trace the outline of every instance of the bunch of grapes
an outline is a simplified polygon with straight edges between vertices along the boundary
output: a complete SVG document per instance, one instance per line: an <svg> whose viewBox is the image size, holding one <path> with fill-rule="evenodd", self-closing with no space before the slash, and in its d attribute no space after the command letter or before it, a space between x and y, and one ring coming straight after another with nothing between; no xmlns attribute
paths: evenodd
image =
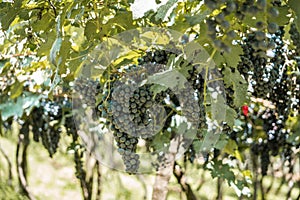
<svg viewBox="0 0 300 200"><path fill-rule="evenodd" d="M137 125L143 121L146 122L147 118L144 111L143 114L140 109L147 104L147 106L152 105L151 97L149 91L138 88L136 82L140 79L128 80L125 75L136 77L137 78L138 71L136 66L131 66L124 69L120 69L121 73L111 73L109 80L111 81L106 84L105 88L107 91L104 96L102 101L97 107L101 116L102 117L108 119L108 125L114 136L118 150L118 151L122 157L127 172L131 174L137 173L139 166L139 156L135 153L137 146L139 135L147 134L147 130L139 130L140 126Z"/></svg>
<svg viewBox="0 0 300 200"><path fill-rule="evenodd" d="M250 81L250 83L253 89L253 96L260 98L269 99L277 94L273 89L276 85L281 76L280 73L283 67L284 57L286 52L283 49L283 39L284 31L282 28L279 30L269 38L271 46L268 48L271 48L273 55L267 56L263 53L261 54L262 50L259 48L255 49L253 44L257 44L259 47L257 38L255 34L248 34L241 44L243 49L243 55L241 55L241 61L238 65L238 69L240 73L244 76L246 80Z"/></svg>
<svg viewBox="0 0 300 200"><path fill-rule="evenodd" d="M33 137L35 141L39 141L40 138L44 146L48 151L51 157L53 156L57 149L60 138L61 131L60 122L60 121L62 117L62 109L60 105L58 103L43 99L40 104L40 106L33 109L31 113L31 124L33 133Z"/></svg>
<svg viewBox="0 0 300 200"><path fill-rule="evenodd" d="M78 93L82 104L86 105L87 106L95 107L96 105L96 98L99 93L102 93L102 89L101 89L99 81L95 81L88 78L78 78L75 83L76 83L74 89L76 93Z"/></svg>
<svg viewBox="0 0 300 200"><path fill-rule="evenodd" d="M223 1L208 0L204 0L205 4L208 8L212 10L219 9L222 7L221 12L215 16L211 16L206 20L208 37L212 40L215 47L221 50L226 52L230 52L231 50L228 44L227 44L220 39L220 35L221 36L227 35L227 39L231 40L235 38L237 35L235 31L234 30L230 30L231 26L230 21L227 20L226 17L237 10L238 6L237 2L225 0Z"/></svg>
<svg viewBox="0 0 300 200"><path fill-rule="evenodd" d="M254 16L261 12L267 12L269 18L275 18L279 16L279 12L277 8L282 5L276 1L269 3L265 0L247 0L243 2L235 0L224 0L220 1L212 0L205 0L204 3L209 9L213 11L217 9L220 11L218 12L214 12L210 15L206 21L208 38L210 39L215 47L221 51L230 52L231 50L230 46L233 40L237 39L239 34L239 30L235 30L231 28L231 25L235 23L242 22L248 16ZM265 22L257 20L256 24L254 33L256 40L252 45L257 50L265 51L274 44L268 40L266 33L275 34L279 27L275 22ZM236 17L232 18L232 15Z"/></svg>
<svg viewBox="0 0 300 200"><path fill-rule="evenodd" d="M101 116L109 121L107 124L113 133L119 153L122 155L123 161L127 172L132 173L136 173L139 166L139 157L136 153L138 139L143 138L149 146L156 133L167 131L170 128L173 117L179 113L178 108L181 107L180 112L186 117L188 121L194 125L198 124L200 118L205 122L204 108L201 115L198 107L203 106L203 86L204 80L199 74L196 67L188 66L191 70L189 70L187 79L188 81L183 88L169 88L154 94L153 90L154 84L145 84L145 80L150 76L166 70L165 66L172 55L178 56L174 53L163 50L153 50L145 53L145 55L138 59L138 65L122 66L108 73L107 81L104 85L104 96L101 102L97 107ZM154 152L160 151L153 146L149 148ZM163 162L163 154L156 156Z"/></svg>
<svg viewBox="0 0 300 200"><path fill-rule="evenodd" d="M295 65L292 71L296 72L300 72L300 58L299 60L300 52L300 34L297 28L295 23L292 23L290 28L289 33L294 45L293 51L290 56L292 60L296 61L295 62ZM291 88L291 90L290 99L294 99L291 106L293 111L292 115L293 114L295 115L300 113L300 79L297 73L293 73L290 78Z"/></svg>

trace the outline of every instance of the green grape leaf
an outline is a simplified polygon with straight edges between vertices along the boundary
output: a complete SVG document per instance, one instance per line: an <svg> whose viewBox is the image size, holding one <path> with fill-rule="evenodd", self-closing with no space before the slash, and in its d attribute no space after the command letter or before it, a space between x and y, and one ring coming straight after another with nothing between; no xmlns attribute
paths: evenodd
<svg viewBox="0 0 300 200"><path fill-rule="evenodd" d="M233 128L233 127L235 123L235 119L237 118L237 114L235 110L227 105L226 108L226 122L229 127Z"/></svg>
<svg viewBox="0 0 300 200"><path fill-rule="evenodd" d="M185 47L184 48L184 54L188 63L196 64L197 63L198 65L201 64L205 66L213 67L215 66L213 62L208 63L210 56L207 51L196 42L192 41L192 42L187 43Z"/></svg>
<svg viewBox="0 0 300 200"><path fill-rule="evenodd" d="M238 147L237 143L233 140L229 139L227 144L223 150L226 153L230 155L234 156L239 160L243 162L243 158L238 149Z"/></svg>
<svg viewBox="0 0 300 200"><path fill-rule="evenodd" d="M59 57L61 58L61 62L60 64L64 66L66 62L67 59L69 58L71 46L72 45L70 41L70 37L69 36L65 36L62 41L61 47L59 51ZM65 73L66 71L65 67L61 72L61 73Z"/></svg>
<svg viewBox="0 0 300 200"><path fill-rule="evenodd" d="M177 16L177 17L173 25L171 26L172 30L176 30L180 32L185 32L189 27L190 29L190 24L185 20L185 16L181 15Z"/></svg>
<svg viewBox="0 0 300 200"><path fill-rule="evenodd" d="M32 25L33 30L37 32L41 31L45 31L45 32L49 30L53 27L54 27L55 23L55 21L50 12L45 12L47 13L43 14L41 19L40 20L36 20Z"/></svg>
<svg viewBox="0 0 300 200"><path fill-rule="evenodd" d="M205 129L206 130L201 130L201 134L203 137L203 139L199 140L195 140L193 143L195 151L198 152L205 152L209 151L213 148L215 148L218 143L219 146L218 142L220 138L221 134L216 133L212 132L209 132L209 131ZM199 133L196 134L199 135Z"/></svg>
<svg viewBox="0 0 300 200"><path fill-rule="evenodd" d="M210 42L208 37L207 36L207 24L203 21L201 22L200 23L200 33L197 39L197 43L198 42L202 45L203 45Z"/></svg>
<svg viewBox="0 0 300 200"><path fill-rule="evenodd" d="M168 88L165 86L157 84L155 84L150 87L150 91L153 92L154 96L155 96L161 92L166 91Z"/></svg>
<svg viewBox="0 0 300 200"><path fill-rule="evenodd" d="M299 0L289 0L288 3L289 7L294 11L296 24L299 32L300 28L300 11Z"/></svg>
<svg viewBox="0 0 300 200"><path fill-rule="evenodd" d="M233 128L235 120L237 116L237 115L236 111L227 105L226 106L226 101L222 95L218 95L216 100L211 98L211 94L210 93L207 97L207 101L208 107L207 105L207 110L210 114L210 118L218 122L218 124L222 124L225 121L229 127Z"/></svg>
<svg viewBox="0 0 300 200"><path fill-rule="evenodd" d="M214 56L213 61L215 62L216 66L221 66L225 63L226 63L225 57L220 53L222 52L217 51Z"/></svg>
<svg viewBox="0 0 300 200"><path fill-rule="evenodd" d="M187 81L183 75L179 72L176 70L170 70L172 71L167 71L160 73L158 73L152 76L149 76L147 82L149 84L159 84L166 87L171 89L175 89L177 87L180 89L184 87L184 83Z"/></svg>
<svg viewBox="0 0 300 200"><path fill-rule="evenodd" d="M207 10L204 11L198 14L194 15L193 16L189 15L186 14L184 17L186 21L187 22L188 22L190 26L193 26L198 24L203 21L210 12Z"/></svg>
<svg viewBox="0 0 300 200"><path fill-rule="evenodd" d="M230 166L227 164L225 164L221 161L223 160L217 160L213 162L212 166L213 167L209 169L211 172L212 177L214 178L218 177L223 178L226 180L227 180L228 184L234 183L235 181L235 176L233 172L231 170Z"/></svg>
<svg viewBox="0 0 300 200"><path fill-rule="evenodd" d="M11 24L15 19L18 13L16 12L15 11L15 10L4 9L0 12L3 12L3 14L0 14L0 19L1 25L4 30L7 30Z"/></svg>
<svg viewBox="0 0 300 200"><path fill-rule="evenodd" d="M179 1L177 0L169 0L166 4L161 6L158 8L157 13L155 16L155 20L157 21L161 20L165 20L165 17L166 19L168 12L169 14L169 10L173 7L174 10L175 6L174 5Z"/></svg>
<svg viewBox="0 0 300 200"><path fill-rule="evenodd" d="M19 100L16 103L12 101L7 101L6 103L2 104L0 104L0 108L2 120L6 120L10 117L14 116L18 116L21 117L23 113L22 105Z"/></svg>
<svg viewBox="0 0 300 200"><path fill-rule="evenodd" d="M152 143L151 143L154 149L157 150L161 150L159 151L166 150L169 148L164 144L169 144L171 135L171 133L167 132L162 132L164 133L160 133L156 134L154 138Z"/></svg>
<svg viewBox="0 0 300 200"><path fill-rule="evenodd" d="M209 132L207 132L202 143L200 151L208 151L215 147L216 143L219 141L220 135L219 133Z"/></svg>
<svg viewBox="0 0 300 200"><path fill-rule="evenodd" d="M188 127L188 124L185 122L181 123L180 123L177 128L178 132L179 135L183 135L185 138L190 139L194 139L196 135L196 130Z"/></svg>
<svg viewBox="0 0 300 200"><path fill-rule="evenodd" d="M222 95L217 94L219 93L213 92L209 92L206 98L207 110L209 114L209 116L212 120L216 120L217 122L222 123L224 120L225 116L224 109L225 111L226 104L225 100ZM216 98L212 98L212 96L214 96L217 95Z"/></svg>
<svg viewBox="0 0 300 200"><path fill-rule="evenodd" d="M288 138L287 141L289 143L295 145L300 144L300 123L298 123L296 127L295 128L295 129Z"/></svg>
<svg viewBox="0 0 300 200"><path fill-rule="evenodd" d="M60 62L59 58L57 58L59 52L62 44L62 39L61 37L57 37L52 46L50 51L50 55L49 55L51 63L55 66L56 66L60 65L61 61Z"/></svg>
<svg viewBox="0 0 300 200"><path fill-rule="evenodd" d="M128 30L132 29L136 27L133 22L133 17L131 12L129 13L126 11L122 11L118 10L114 17L109 20L107 24L118 24L117 28L118 27L122 27L123 28L119 30L122 31L125 29Z"/></svg>
<svg viewBox="0 0 300 200"><path fill-rule="evenodd" d="M273 22L279 25L279 26L283 26L289 23L290 17L289 15L290 13L289 9L291 9L287 6L283 6L281 7L277 7L277 8L279 12L280 13L278 17L268 17L268 23ZM298 2L296 7L299 7L299 0Z"/></svg>
<svg viewBox="0 0 300 200"><path fill-rule="evenodd" d="M84 35L86 36L87 40L91 40L95 38L97 34L97 27L96 23L98 23L94 20L89 20L86 24L84 31Z"/></svg>
<svg viewBox="0 0 300 200"><path fill-rule="evenodd" d="M16 116L21 117L25 111L26 112L29 113L32 107L36 106L38 104L41 97L41 95L30 93L25 93L24 92L25 96L19 96L16 101L12 100L8 100L8 101L2 104L0 104L0 108L1 116L3 121L7 120L9 117Z"/></svg>
<svg viewBox="0 0 300 200"><path fill-rule="evenodd" d="M50 51L51 47L52 49L53 44L56 39L56 37L55 32L47 32L41 36L46 39L44 43L41 43L40 48L38 50L38 55L42 56L43 55L49 55Z"/></svg>
<svg viewBox="0 0 300 200"><path fill-rule="evenodd" d="M227 135L225 134L221 134L219 139L216 143L214 147L217 149L221 150L227 145L228 141Z"/></svg>
<svg viewBox="0 0 300 200"><path fill-rule="evenodd" d="M243 54L243 50L241 46L239 45L232 45L230 46L231 48L231 52L229 53L224 53L223 56L228 66L236 68L238 64L241 60L240 54L241 55Z"/></svg>
<svg viewBox="0 0 300 200"><path fill-rule="evenodd" d="M247 90L248 86L246 81L243 78L238 71L239 70L234 70L234 73L229 67L225 67L223 72L224 78L224 82L228 88L232 86L234 91L234 105L238 107L240 107L245 104L244 103L248 102L247 95Z"/></svg>
<svg viewBox="0 0 300 200"><path fill-rule="evenodd" d="M17 98L18 97L22 94L23 90L23 84L18 81L16 81L11 87L10 93L11 92L10 98L13 99Z"/></svg>
<svg viewBox="0 0 300 200"><path fill-rule="evenodd" d="M263 21L264 23L266 14L265 12L259 12L254 16L251 14L249 14L245 15L244 20L243 18L243 22L246 26L247 25L251 27L256 27L257 20L258 21Z"/></svg>

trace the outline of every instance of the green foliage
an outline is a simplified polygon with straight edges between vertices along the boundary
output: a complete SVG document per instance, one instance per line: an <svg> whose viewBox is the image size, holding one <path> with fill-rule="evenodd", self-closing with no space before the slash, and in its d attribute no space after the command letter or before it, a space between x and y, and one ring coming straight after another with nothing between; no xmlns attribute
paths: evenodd
<svg viewBox="0 0 300 200"><path fill-rule="evenodd" d="M297 0L289 0L288 3L289 7L294 11L294 14L295 20L299 31L300 25L300 20L299 15L300 17L300 10L298 2L299 3Z"/></svg>
<svg viewBox="0 0 300 200"><path fill-rule="evenodd" d="M29 199L25 196L20 194L11 186L7 185L8 184L2 181L0 181L0 199L3 200L27 200Z"/></svg>
<svg viewBox="0 0 300 200"><path fill-rule="evenodd" d="M150 91L157 97L162 94L167 93L168 89L183 88L187 79L192 82L189 76L195 64L203 79L192 77L201 82L201 88L197 88L199 104L202 110L199 130L189 130L185 124L168 125L172 131L162 131L146 143L154 149L167 149L169 141L174 137L172 130L182 133L190 139L197 135L185 156L191 160L203 153L207 154L206 164L213 177L224 179L235 188L238 194L248 195L247 190L252 174L258 176L258 171L264 171L261 176L266 174L273 157L284 157L282 162L292 166L292 161L298 156L294 153L299 150L299 98L299 76L293 76L299 73L299 51L300 9L298 0L278 1L274 0L262 1L216 1L212 0L198 1L186 1L168 0L155 11L151 10L138 19L134 19L130 6L135 1L71 1L67 0L57 1L0 1L0 101L1 127L9 127L12 119L19 120L22 127L24 121L29 120L34 109L40 105L41 98L58 103L61 96L71 101L72 94L70 86L74 85L74 81L79 74L99 80L101 87L106 87L106 91L98 95L93 101L104 105L102 110L95 106L91 110L101 113L102 118L110 114L109 93L113 88L112 84L120 74L126 74L124 68L137 63L139 58L150 50L142 47L133 53L123 47L113 52L105 51L98 46L102 42L112 43L114 47L130 41L142 41L153 48L150 44L154 41L151 33L142 35L137 31L123 37L121 41L117 41L113 36L128 30L149 27L162 27L182 33L181 43L183 48L180 55L171 54L165 64L169 71L150 75L144 84L151 84ZM41 135L43 144L51 156L55 153L58 143L47 130L65 130L74 142L69 146L78 151L74 159L77 175L84 186L85 173L83 169L83 155L76 142L78 138L75 125L68 118L74 114L70 112L70 106L65 106L61 115L56 120L50 119L43 123L45 133L37 132L36 141ZM106 71L100 67L91 71L88 69L93 62L90 58L95 46L99 57L103 56L108 59L113 58L113 63L102 62L109 67ZM22 199L8 187L0 183L0 191L10 199ZM214 99L215 92L209 87L218 81L224 85L224 91ZM176 99L170 97L172 104L168 105L164 104L165 108L170 107L169 113L181 115L180 111L176 110ZM158 48L163 48L165 44L180 38L164 38L156 43ZM256 163L255 169L248 169L245 157L252 155L251 162ZM227 159L236 160L241 166L222 162ZM211 134L214 124L221 133ZM219 77L209 71L215 66ZM196 52L198 44L203 47L200 53ZM211 156L216 149L221 152L217 155ZM250 110L240 110L245 105ZM125 52L120 59L116 56ZM161 37L169 35L165 32Z"/></svg>

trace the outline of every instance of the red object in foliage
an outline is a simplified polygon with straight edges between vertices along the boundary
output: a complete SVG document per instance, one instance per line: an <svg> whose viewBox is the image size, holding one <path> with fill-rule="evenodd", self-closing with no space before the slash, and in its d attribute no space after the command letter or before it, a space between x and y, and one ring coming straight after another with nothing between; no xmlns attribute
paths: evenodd
<svg viewBox="0 0 300 200"><path fill-rule="evenodd" d="M246 116L247 118L249 110L247 105L243 105L245 106L242 106L242 111L245 117Z"/></svg>

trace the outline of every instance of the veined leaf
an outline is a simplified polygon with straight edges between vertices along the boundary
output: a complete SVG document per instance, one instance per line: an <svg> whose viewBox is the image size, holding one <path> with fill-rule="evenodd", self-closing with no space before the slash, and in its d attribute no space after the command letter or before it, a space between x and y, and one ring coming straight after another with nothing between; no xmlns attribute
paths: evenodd
<svg viewBox="0 0 300 200"><path fill-rule="evenodd" d="M167 18L167 14L168 14L170 9L176 4L178 0L169 0L166 4L161 6L157 11L157 14L155 16L155 20L163 20L161 21L165 20L166 16Z"/></svg>
<svg viewBox="0 0 300 200"><path fill-rule="evenodd" d="M299 0L289 0L288 3L289 7L294 11L296 23L298 30L299 32L300 28L300 11Z"/></svg>

